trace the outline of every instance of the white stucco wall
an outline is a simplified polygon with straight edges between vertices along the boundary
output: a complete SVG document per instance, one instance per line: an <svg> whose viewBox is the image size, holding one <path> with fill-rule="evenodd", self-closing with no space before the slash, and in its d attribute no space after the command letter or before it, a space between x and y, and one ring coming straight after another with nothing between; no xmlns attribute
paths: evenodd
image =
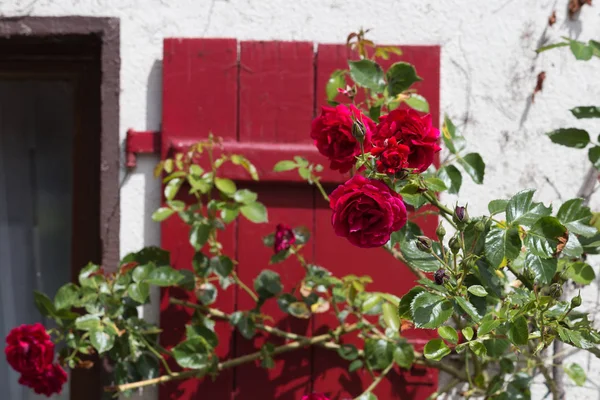
<svg viewBox="0 0 600 400"><path fill-rule="evenodd" d="M557 198L556 189L564 200L573 197L579 188L589 163L583 151L565 150L549 142L544 133L555 128L571 126L588 127L593 137L599 132L598 123L576 121L567 110L578 105L600 105L600 59L577 63L567 49L559 49L536 57L534 51L544 33L552 40L564 35L583 40L600 38L600 5L584 8L577 21L568 21L566 16L567 0L382 0L378 1L348 0L1 0L0 15L66 16L75 15L119 17L121 22L121 96L120 135L124 140L127 128L159 130L161 117L161 72L162 40L166 37L233 37L241 39L288 40L306 40L320 42L342 42L348 32L364 27L374 28L370 37L375 41L402 44L438 44L442 45L441 96L442 111L451 116L469 141L470 149L480 152L487 164L486 184L482 187L466 182L460 199L468 201L472 215L485 211L488 200L507 196L523 188L538 188L540 199L547 201ZM159 227L150 220L151 211L160 203L159 183L152 178L153 157L140 157L137 168L124 182L121 199L121 250L123 254L146 245L159 244ZM582 388L569 388L569 398L598 399L600 394L595 377L600 373L600 363L582 352L573 357L589 370L590 381ZM530 108L527 101L540 71L548 73L544 88ZM593 284L584 291L586 307L597 307L598 284ZM547 19L554 8L559 21L552 27L547 29ZM592 205L600 210L600 195L592 199ZM546 393L540 387L537 393L542 396Z"/></svg>

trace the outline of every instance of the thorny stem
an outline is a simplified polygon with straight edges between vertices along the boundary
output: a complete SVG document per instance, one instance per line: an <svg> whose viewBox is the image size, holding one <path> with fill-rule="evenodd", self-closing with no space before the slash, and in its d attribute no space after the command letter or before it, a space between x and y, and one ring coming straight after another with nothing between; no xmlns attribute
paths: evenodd
<svg viewBox="0 0 600 400"><path fill-rule="evenodd" d="M535 356L534 359L538 362L538 366L548 385L548 387L552 395L553 400L559 400L560 398L559 392L555 381L551 375L549 371L539 356Z"/></svg>
<svg viewBox="0 0 600 400"><path fill-rule="evenodd" d="M318 179L317 179L313 181L319 190L324 199L328 202L330 201L329 197Z"/></svg>
<svg viewBox="0 0 600 400"><path fill-rule="evenodd" d="M382 372L379 376L377 376L374 380L361 395L357 397L357 399L361 398L364 394L372 392L380 382L381 382L394 366L394 362L391 362Z"/></svg>
<svg viewBox="0 0 600 400"><path fill-rule="evenodd" d="M426 191L423 195L429 202L431 204L440 210L440 215L446 219L456 230L457 227L453 220L452 222L451 216L453 215L453 211L439 202L439 200L433 195L427 192Z"/></svg>
<svg viewBox="0 0 600 400"><path fill-rule="evenodd" d="M173 374L165 359L148 341L144 336L140 336L144 343L148 348L161 362L163 366L169 375Z"/></svg>
<svg viewBox="0 0 600 400"><path fill-rule="evenodd" d="M258 296L244 283L235 272L232 272L232 276L237 285L238 285L256 302L260 301L259 300Z"/></svg>

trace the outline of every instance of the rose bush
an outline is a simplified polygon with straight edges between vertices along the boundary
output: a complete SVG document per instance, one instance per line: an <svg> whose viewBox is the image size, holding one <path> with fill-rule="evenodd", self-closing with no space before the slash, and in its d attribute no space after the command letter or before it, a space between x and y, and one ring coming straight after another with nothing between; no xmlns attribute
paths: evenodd
<svg viewBox="0 0 600 400"><path fill-rule="evenodd" d="M240 155L217 152L221 141L212 136L159 163L155 172L164 182L164 204L152 216L157 222L176 217L189 226L189 244L194 252L189 269L174 270L166 251L152 246L126 256L113 274L92 263L81 270L77 283L63 285L52 300L38 291L33 295L41 314L55 321L57 327L47 332L39 325L15 328L7 338L6 355L10 365L22 374L20 382L45 395L59 392L67 377L60 365L76 368L87 364L90 354L108 358L115 366L109 391L127 394L138 388L186 378L202 378L252 361L270 369L277 355L309 346L321 346L347 360L350 373L364 368L374 379L355 399L376 400L377 385L394 369L409 369L416 365L439 369L450 375L449 384L432 394L432 398L460 386L462 395L498 400L530 398L530 382L541 373L554 400L561 398L549 368L560 355L548 356L548 348L557 341L600 356L600 335L582 306L581 295L565 297L563 288L576 284L580 287L595 281L595 273L586 256L600 253L599 213L593 213L580 198L569 199L555 209L534 200L534 190L522 190L509 198L492 200L485 215L471 217L465 206L446 207L438 198L439 192L459 193L464 173L481 185L486 167L479 153L466 153L466 142L448 116L444 118L441 138L450 156L437 163L439 132L432 125L426 100L411 86L420 80L413 65L397 61L385 70L377 61L402 52L395 48L375 46L362 31L349 35L348 44L357 55L344 70L333 71L325 91L330 104L306 131L334 170L351 172L351 178L328 195L318 176L324 168L300 157L276 163L274 171L294 171L319 189L332 208L332 230L358 247L381 247L415 274L415 286L407 293L385 293L370 289L370 276L335 276L325 267L308 262L302 251L311 238L309 229L278 224L273 233L262 240L272 250L271 265L291 258L303 272L302 280L287 292L277 271L264 269L249 286L237 274L237 261L227 256L219 239L220 232L240 217L255 223L267 223L267 210L252 190L238 189L236 183L221 175L220 167L229 162L245 169L255 181L260 177L251 162ZM159 345L160 329L138 317L137 307L149 302L150 286L175 287L195 294L197 301L168 298L170 304L195 310L180 343L168 350ZM330 313L339 324L326 333L310 337L276 328L263 310L267 302L276 302L282 312L303 320L319 313ZM247 340L261 331L284 341L266 341L257 351L232 358L218 358L216 324L232 326ZM229 313L213 307L218 294L235 284L253 300L252 306ZM554 142L577 148L589 146L589 133L569 127L548 134ZM403 335L406 327L437 330L437 336L417 351ZM408 215L412 217L435 214L441 221L433 237L427 237ZM578 59L600 54L596 41L588 44L567 43ZM598 107L584 106L571 110L577 118L600 118ZM565 372L579 385L586 380L580 365L564 365ZM599 169L600 149L595 145L588 150L591 162ZM306 394L302 400L327 400L331 394ZM63 343L57 363L53 363L54 343ZM348 104L338 103L340 93ZM344 341L349 335L358 340Z"/></svg>

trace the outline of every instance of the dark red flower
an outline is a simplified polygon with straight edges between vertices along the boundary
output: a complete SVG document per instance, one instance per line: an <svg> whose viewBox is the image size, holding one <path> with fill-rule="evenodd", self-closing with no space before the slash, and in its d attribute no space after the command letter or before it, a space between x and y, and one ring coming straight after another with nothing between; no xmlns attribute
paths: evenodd
<svg viewBox="0 0 600 400"><path fill-rule="evenodd" d="M416 111L412 110L397 109L392 111L388 114L380 117L380 121L376 128L372 141L375 148L387 148L390 143L390 139L394 138L398 144L404 145L409 148L407 163L408 168L415 169L419 172L424 172L433 163L434 155L442 149L438 146L439 130L432 126L431 115L420 116Z"/></svg>
<svg viewBox="0 0 600 400"><path fill-rule="evenodd" d="M46 370L48 366L52 364L54 353L54 344L51 340L43 325L38 323L31 325L22 325L11 330L6 338L5 354L8 362L15 371L25 374L38 374Z"/></svg>
<svg viewBox="0 0 600 400"><path fill-rule="evenodd" d="M296 239L292 228L286 225L282 224L277 224L276 228L274 240L274 250L276 254L282 251L289 249L291 245L295 243Z"/></svg>
<svg viewBox="0 0 600 400"><path fill-rule="evenodd" d="M302 398L302 400L331 400L325 394L319 393L311 393L313 394L305 395Z"/></svg>
<svg viewBox="0 0 600 400"><path fill-rule="evenodd" d="M364 126L364 139L363 144L365 153L370 150L371 138L375 125L369 118L365 116L353 105L339 105L335 107L330 107L326 106L322 107L321 115L314 119L312 123L311 136L320 153L325 156L330 160L330 168L334 170L338 170L342 173L348 172L355 164L356 160L356 156L361 154L361 147L359 142L352 133L352 128L355 121L360 121Z"/></svg>
<svg viewBox="0 0 600 400"><path fill-rule="evenodd" d="M410 153L410 148L403 144L398 143L395 137L393 137L380 143L381 146L374 146L371 150L371 154L377 158L376 161L377 170L382 173L395 174L408 167L408 160Z"/></svg>
<svg viewBox="0 0 600 400"><path fill-rule="evenodd" d="M394 192L384 183L374 179L368 179L359 174L355 176L334 190L330 197L330 206L333 211L332 222L335 232L338 236L345 237L354 245L365 248L378 247L384 245L390 238L391 233L400 229L407 223L407 212L401 196Z"/></svg>
<svg viewBox="0 0 600 400"><path fill-rule="evenodd" d="M57 364L53 364L48 366L41 374L24 374L20 377L18 382L22 385L32 388L37 394L42 394L48 397L52 396L54 394L61 394L63 385L67 382L67 374L61 366Z"/></svg>

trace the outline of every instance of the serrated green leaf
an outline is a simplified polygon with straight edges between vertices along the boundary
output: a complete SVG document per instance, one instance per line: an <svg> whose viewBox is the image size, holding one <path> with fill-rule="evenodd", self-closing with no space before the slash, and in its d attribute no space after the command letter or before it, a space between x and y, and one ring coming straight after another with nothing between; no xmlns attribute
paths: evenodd
<svg viewBox="0 0 600 400"><path fill-rule="evenodd" d="M527 189L518 193L509 200L507 205L506 212L507 221L509 225L517 225L530 226L534 223L541 217L550 215L552 210L541 203L535 202L532 201L535 190L531 189Z"/></svg>
<svg viewBox="0 0 600 400"><path fill-rule="evenodd" d="M48 317L52 317L56 315L56 310L54 304L47 295L34 289L34 302L39 312L44 316Z"/></svg>
<svg viewBox="0 0 600 400"><path fill-rule="evenodd" d="M568 257L577 258L583 254L584 250L577 236L569 231L568 240L563 250L562 254Z"/></svg>
<svg viewBox="0 0 600 400"><path fill-rule="evenodd" d="M594 269L588 264L583 262L574 262L576 263L569 264L565 272L565 276L570 279L577 283L585 285L590 284L596 277Z"/></svg>
<svg viewBox="0 0 600 400"><path fill-rule="evenodd" d="M484 179L485 171L485 164L480 154L476 153L470 153L462 157L458 157L458 162L464 169L474 182L478 184L482 184Z"/></svg>
<svg viewBox="0 0 600 400"><path fill-rule="evenodd" d="M600 118L600 107L594 106L579 106L570 110L573 115L577 118L579 119L592 118Z"/></svg>
<svg viewBox="0 0 600 400"><path fill-rule="evenodd" d="M449 319L452 314L453 308L451 303L444 297L434 294L426 292L423 292L416 295L412 301L411 308L412 320L417 328L437 328Z"/></svg>
<svg viewBox="0 0 600 400"><path fill-rule="evenodd" d="M75 325L76 329L85 331L96 330L100 329L101 325L100 318L96 315L90 314L86 314L77 318L75 321Z"/></svg>
<svg viewBox="0 0 600 400"><path fill-rule="evenodd" d="M362 313L366 313L381 303L382 299L382 297L377 293L369 293L362 303L361 308Z"/></svg>
<svg viewBox="0 0 600 400"><path fill-rule="evenodd" d="M445 183L442 179L431 177L433 178L429 178L425 179L425 183L428 189L435 192L440 192L448 189L447 185Z"/></svg>
<svg viewBox="0 0 600 400"><path fill-rule="evenodd" d="M400 243L400 249L403 255L411 265L425 272L434 272L440 268L440 262L432 254L424 252L418 249L416 245L416 237L411 234L407 234ZM439 242L433 242L433 251L440 256L441 252Z"/></svg>
<svg viewBox="0 0 600 400"><path fill-rule="evenodd" d="M462 297L455 297L455 300L458 304L469 316L473 321L477 323L481 321L482 317L477 310L473 304L464 298Z"/></svg>
<svg viewBox="0 0 600 400"><path fill-rule="evenodd" d="M387 327L396 332L400 330L400 319L398 315L397 310L392 304L386 301L382 306L383 318L385 322Z"/></svg>
<svg viewBox="0 0 600 400"><path fill-rule="evenodd" d="M107 332L102 330L97 330L95 329L90 331L90 341L92 345L97 351L100 354L104 353L110 350L114 345L115 337Z"/></svg>
<svg viewBox="0 0 600 400"><path fill-rule="evenodd" d="M366 339L364 349L366 362L373 370L381 370L390 365L393 361L393 353L395 348L394 344L382 339L374 340L376 339Z"/></svg>
<svg viewBox="0 0 600 400"><path fill-rule="evenodd" d="M458 193L462 184L462 175L460 171L456 167L452 165L448 165L438 170L437 174L439 178L443 181L445 185L448 189L448 193L453 194Z"/></svg>
<svg viewBox="0 0 600 400"><path fill-rule="evenodd" d="M451 351L442 339L432 339L426 344L424 348L423 355L428 359L436 361L440 361L444 357L451 353Z"/></svg>
<svg viewBox="0 0 600 400"><path fill-rule="evenodd" d="M423 287L419 286L415 286L407 293L401 298L398 310L399 317L403 319L408 319L412 320L411 306L412 302L417 295L421 293L427 291Z"/></svg>
<svg viewBox="0 0 600 400"><path fill-rule="evenodd" d="M547 284L551 282L557 270L557 259L555 258L546 259L535 255L532 253L527 253L525 260L525 266L533 272L535 281L542 284Z"/></svg>
<svg viewBox="0 0 600 400"><path fill-rule="evenodd" d="M237 191L236 191L233 196L234 200L239 203L248 204L254 203L257 199L258 197L257 193L254 192L247 189L241 189Z"/></svg>
<svg viewBox="0 0 600 400"><path fill-rule="evenodd" d="M196 251L200 250L206 243L208 240L210 233L212 229L210 225L202 223L195 223L190 230L189 239L190 243Z"/></svg>
<svg viewBox="0 0 600 400"><path fill-rule="evenodd" d="M260 297L265 299L276 296L283 290L283 286L281 282L279 274L273 271L269 270L263 270L254 281L254 290L258 293Z"/></svg>
<svg viewBox="0 0 600 400"><path fill-rule="evenodd" d="M429 112L429 105L427 101L423 96L416 94L412 94L405 102L407 105L416 110L421 112L425 112L425 113Z"/></svg>
<svg viewBox="0 0 600 400"><path fill-rule="evenodd" d="M148 298L149 294L149 287L148 283L144 282L137 283L132 283L128 288L127 292L130 298L139 303L144 304Z"/></svg>
<svg viewBox="0 0 600 400"><path fill-rule="evenodd" d="M586 147L590 142L590 138L588 132L582 129L574 128L563 128L551 132L547 134L552 142L568 147L580 149Z"/></svg>
<svg viewBox="0 0 600 400"><path fill-rule="evenodd" d="M146 282L154 285L163 287L175 285L181 281L183 277L178 271L172 268L167 266L163 266L152 270L146 279Z"/></svg>
<svg viewBox="0 0 600 400"><path fill-rule="evenodd" d="M567 366L563 367L565 372L577 386L583 386L587 379L586 373L584 369L580 365L576 363L572 363Z"/></svg>
<svg viewBox="0 0 600 400"><path fill-rule="evenodd" d="M192 337L180 343L172 349L173 356L179 365L184 368L199 369L207 368L209 365L209 358L207 345L207 341L201 337Z"/></svg>
<svg viewBox="0 0 600 400"><path fill-rule="evenodd" d="M484 287L480 285L473 285L468 288L468 292L476 296L480 297L484 297L488 295L488 293Z"/></svg>
<svg viewBox="0 0 600 400"><path fill-rule="evenodd" d="M221 178L217 177L216 179L215 177L215 186L223 193L227 195L232 195L236 192L237 188L235 184L232 180L225 178Z"/></svg>
<svg viewBox="0 0 600 400"><path fill-rule="evenodd" d="M518 346L527 344L529 339L528 338L529 336L527 320L523 316L519 316L514 320L509 323L509 330L507 334L509 340L514 344Z"/></svg>
<svg viewBox="0 0 600 400"><path fill-rule="evenodd" d="M79 290L77 286L72 283L67 283L60 288L57 292L54 299L54 305L56 310L67 309L71 308L78 302L79 296Z"/></svg>
<svg viewBox="0 0 600 400"><path fill-rule="evenodd" d="M488 205L488 210L491 216L492 215L499 214L505 212L508 204L508 200L498 199L496 200L492 200Z"/></svg>
<svg viewBox="0 0 600 400"><path fill-rule="evenodd" d="M353 81L358 85L369 89L377 93L382 92L385 86L384 74L380 65L373 61L365 59L357 61L348 61L350 74Z"/></svg>
<svg viewBox="0 0 600 400"><path fill-rule="evenodd" d="M244 205L240 208L241 214L245 217L250 221L256 223L264 223L268 222L267 210L263 203L257 202L248 204Z"/></svg>
<svg viewBox="0 0 600 400"><path fill-rule="evenodd" d="M500 228L494 227L487 233L485 241L485 256L493 268L497 268L503 264L504 260L513 260L518 257L521 250L521 241L518 229L514 227L505 230Z"/></svg>
<svg viewBox="0 0 600 400"><path fill-rule="evenodd" d="M451 343L453 344L457 344L458 342L458 334L454 328L450 326L442 326L437 329L439 336Z"/></svg>
<svg viewBox="0 0 600 400"><path fill-rule="evenodd" d="M531 228L527 233L525 240L525 243L532 254L544 258L549 258L554 256L557 252L557 247L560 243L560 239L566 240L567 230L556 217L546 216L540 218Z"/></svg>
<svg viewBox="0 0 600 400"><path fill-rule="evenodd" d="M212 304L217 300L218 291L216 287L210 282L206 282L201 285L196 291L196 295L198 299L203 305L207 306Z"/></svg>
<svg viewBox="0 0 600 400"><path fill-rule="evenodd" d="M145 265L140 265L135 268L132 273L132 278L134 282L140 282L145 280L152 271L156 268L154 264L147 264Z"/></svg>
<svg viewBox="0 0 600 400"><path fill-rule="evenodd" d="M563 203L559 209L557 215L558 220L571 232L588 237L595 235L599 231L594 227L589 225L592 215L590 209L583 204L583 199L579 198L574 198Z"/></svg>
<svg viewBox="0 0 600 400"><path fill-rule="evenodd" d="M401 367L406 369L410 369L414 361L415 356L413 346L406 342L402 342L397 344L396 348L394 349L393 356L394 361Z"/></svg>
<svg viewBox="0 0 600 400"><path fill-rule="evenodd" d="M349 344L342 344L337 350L337 352L343 359L351 361L356 359L357 358L359 354L358 350L355 345Z"/></svg>
<svg viewBox="0 0 600 400"><path fill-rule="evenodd" d="M422 80L422 78L418 76L414 66L408 63L402 62L396 62L388 70L386 74L387 82L387 89L390 97L394 97L408 89L415 83Z"/></svg>
<svg viewBox="0 0 600 400"><path fill-rule="evenodd" d="M232 273L234 268L234 264L232 260L228 256L223 255L219 256L215 256L210 259L210 266L211 270L221 277L227 277Z"/></svg>
<svg viewBox="0 0 600 400"><path fill-rule="evenodd" d="M482 320L478 330L478 337L481 337L491 332L497 328L500 324L501 322L498 320L494 320L492 316L489 313L488 316L484 317L484 319ZM490 318L486 317L490 316Z"/></svg>

